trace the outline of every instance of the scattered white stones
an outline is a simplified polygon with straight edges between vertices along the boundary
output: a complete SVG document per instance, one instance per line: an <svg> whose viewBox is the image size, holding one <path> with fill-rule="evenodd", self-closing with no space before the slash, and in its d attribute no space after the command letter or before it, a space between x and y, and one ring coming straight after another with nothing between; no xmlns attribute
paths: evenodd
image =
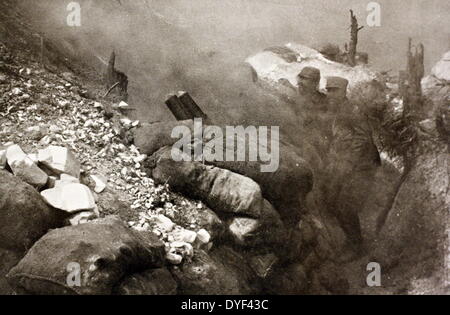
<svg viewBox="0 0 450 315"><path fill-rule="evenodd" d="M47 183L48 175L39 168L23 151L18 145L12 145L7 148L6 152L6 156L7 162L13 172L13 174L19 177L24 181L29 184L39 189L43 187Z"/></svg>
<svg viewBox="0 0 450 315"><path fill-rule="evenodd" d="M95 186L94 191L98 194L102 193L105 190L107 186L107 180L104 176L100 175L90 175L95 184Z"/></svg>
<svg viewBox="0 0 450 315"><path fill-rule="evenodd" d="M44 126L33 126L26 129L27 137L32 140L37 140L37 141L43 138L48 133L48 129Z"/></svg>
<svg viewBox="0 0 450 315"><path fill-rule="evenodd" d="M44 165L52 171L58 174L66 173L75 177L79 178L80 172L80 164L73 153L67 148L58 146L54 146L52 145L43 150L39 150L39 162Z"/></svg>
<svg viewBox="0 0 450 315"><path fill-rule="evenodd" d="M92 193L88 187L82 184L69 184L42 191L41 194L46 202L53 207L70 213L74 213L79 212L85 210L94 210L96 206L94 197Z"/></svg>

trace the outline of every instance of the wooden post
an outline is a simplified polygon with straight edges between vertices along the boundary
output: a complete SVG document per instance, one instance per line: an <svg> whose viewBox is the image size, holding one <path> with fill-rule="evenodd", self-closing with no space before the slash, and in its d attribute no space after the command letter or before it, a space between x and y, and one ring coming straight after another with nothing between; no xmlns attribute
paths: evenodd
<svg viewBox="0 0 450 315"><path fill-rule="evenodd" d="M187 111L185 106L180 100L177 95L170 95L167 99L165 103L176 119L180 121L183 120L187 120L192 119L194 118L192 114L188 111Z"/></svg>
<svg viewBox="0 0 450 315"><path fill-rule="evenodd" d="M193 99L188 92L183 91L179 91L178 96L179 100L183 103L185 110L189 112L192 116L194 118L202 118L204 122L208 123L208 117L201 109Z"/></svg>
<svg viewBox="0 0 450 315"><path fill-rule="evenodd" d="M349 65L354 66L356 65L356 58L358 39L358 34L360 30L364 28L364 26L359 27L357 19L353 12L353 10L350 10L351 20L351 28L350 35L351 35L349 47L348 57L348 61Z"/></svg>

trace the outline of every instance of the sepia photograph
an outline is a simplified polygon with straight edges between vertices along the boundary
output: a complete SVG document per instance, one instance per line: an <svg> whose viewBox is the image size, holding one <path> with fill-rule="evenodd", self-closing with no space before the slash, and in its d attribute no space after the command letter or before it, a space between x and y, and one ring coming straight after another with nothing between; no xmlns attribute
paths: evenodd
<svg viewBox="0 0 450 315"><path fill-rule="evenodd" d="M450 295L450 1L443 0L93 0L0 0L0 296L66 295L165 296L147 301L175 311L276 311L304 296L357 295Z"/></svg>

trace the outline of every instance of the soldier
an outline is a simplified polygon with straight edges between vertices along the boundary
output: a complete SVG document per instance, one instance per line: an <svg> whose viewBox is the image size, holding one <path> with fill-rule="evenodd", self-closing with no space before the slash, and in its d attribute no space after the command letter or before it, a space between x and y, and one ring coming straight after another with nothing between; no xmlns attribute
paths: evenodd
<svg viewBox="0 0 450 315"><path fill-rule="evenodd" d="M347 97L348 80L344 78L334 76L326 77L326 86L329 109L335 112L345 110L353 110L349 105L349 101Z"/></svg>
<svg viewBox="0 0 450 315"><path fill-rule="evenodd" d="M331 127L331 136L330 147L327 158L327 168L326 172L328 179L325 192L328 208L336 217L347 236L348 248L357 253L363 253L363 241L359 217L359 212L364 206L367 197L370 193L373 178L377 168L381 164L379 153L373 139L373 135L370 124L366 121L365 117L351 106L346 94L348 83L346 79L338 77L328 77L327 86L331 115L328 123Z"/></svg>
<svg viewBox="0 0 450 315"><path fill-rule="evenodd" d="M312 67L304 67L297 77L298 86L298 90L299 94L305 98L306 103L302 105L309 107L313 107L314 109L318 109L317 107L322 110L326 108L326 96L318 90L321 77L320 70L316 68Z"/></svg>

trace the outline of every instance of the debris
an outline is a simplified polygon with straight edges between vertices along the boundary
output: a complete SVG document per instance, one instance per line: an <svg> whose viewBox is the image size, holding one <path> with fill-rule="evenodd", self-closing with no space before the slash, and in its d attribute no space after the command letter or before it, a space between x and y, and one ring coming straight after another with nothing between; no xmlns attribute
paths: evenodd
<svg viewBox="0 0 450 315"><path fill-rule="evenodd" d="M107 180L104 176L100 175L91 175L92 180L95 182L95 186L94 191L98 194L102 193L106 188L107 184Z"/></svg>
<svg viewBox="0 0 450 315"><path fill-rule="evenodd" d="M42 191L41 194L46 202L53 207L70 213L74 213L79 212L85 210L94 210L95 206L95 202L94 197L92 193L86 185L80 184L68 184L66 185L58 186L54 188Z"/></svg>
<svg viewBox="0 0 450 315"><path fill-rule="evenodd" d="M95 212L89 211L84 211L75 214L70 218L68 220L71 226L72 225L73 226L81 224L86 223L94 219L98 218L98 216Z"/></svg>
<svg viewBox="0 0 450 315"><path fill-rule="evenodd" d="M27 183L39 189L47 183L48 175L40 169L22 150L18 145L12 145L7 148L6 153L7 162L14 174L23 180Z"/></svg>
<svg viewBox="0 0 450 315"><path fill-rule="evenodd" d="M165 232L169 232L172 231L175 226L175 222L174 224L170 219L165 216L161 214L160 214L152 217L153 222L155 223L157 227Z"/></svg>
<svg viewBox="0 0 450 315"><path fill-rule="evenodd" d="M204 229L202 229L197 232L197 239L201 244L205 244L209 243L211 239L211 234L210 236L209 232Z"/></svg>
<svg viewBox="0 0 450 315"><path fill-rule="evenodd" d="M59 175L60 174L65 173L73 176L79 178L80 172L80 164L73 153L67 148L58 146L54 146L52 145L43 150L39 150L39 162L52 171Z"/></svg>

